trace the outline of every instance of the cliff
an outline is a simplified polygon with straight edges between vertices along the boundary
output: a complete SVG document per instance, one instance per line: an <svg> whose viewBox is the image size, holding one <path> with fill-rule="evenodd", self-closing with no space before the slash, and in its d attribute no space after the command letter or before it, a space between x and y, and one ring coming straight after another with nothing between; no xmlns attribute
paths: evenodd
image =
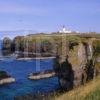
<svg viewBox="0 0 100 100"><path fill-rule="evenodd" d="M18 48L17 50L21 51L22 52L27 52L27 56L25 53L24 57L28 56L29 58L32 54L34 55L30 57L36 57L38 53L39 55L37 56L45 56L43 55L47 53L50 55L44 55L47 56L53 56L57 57L54 59L54 68L55 72L59 79L60 87L61 85L61 90L67 90L67 91L72 89L77 86L79 86L86 83L87 81L91 80L97 76L97 75L100 71L100 62L97 62L97 57L99 60L100 54L100 41L98 37L89 35L69 35L63 34L57 35L43 35L39 34L41 35L30 35L26 37L22 38L18 44L22 45L23 43L23 49ZM15 46L16 48L16 45Z"/></svg>

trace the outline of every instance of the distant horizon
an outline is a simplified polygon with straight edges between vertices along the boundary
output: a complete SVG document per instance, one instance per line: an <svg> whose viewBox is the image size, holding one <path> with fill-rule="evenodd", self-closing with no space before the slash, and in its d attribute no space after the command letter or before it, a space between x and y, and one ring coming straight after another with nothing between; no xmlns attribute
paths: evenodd
<svg viewBox="0 0 100 100"><path fill-rule="evenodd" d="M40 33L48 33L59 32L60 31L62 27L61 27L57 30L53 31L49 31L43 30L45 31L32 30L26 29L28 30L24 29L14 30L0 30L0 34L3 33L8 33L12 32L10 33L15 32L27 32ZM97 31L90 31L92 30L88 31L81 31L73 30L69 30L73 32L88 33L89 32L90 33L91 32L100 33L100 31L96 32Z"/></svg>
<svg viewBox="0 0 100 100"><path fill-rule="evenodd" d="M29 33L27 30L17 30L15 31L0 31L0 40L1 40L6 37L9 37L11 39L15 38L17 36L26 36L31 34L35 35L33 34L45 33L43 34L48 34L48 35L56 32L49 32L50 33L46 32L38 32L30 30L29 29ZM79 32L80 34L85 33L89 34L87 33L93 33L91 32ZM99 34L99 32L97 33L98 32L93 32ZM72 34L74 32L76 31L72 31ZM70 34L71 34L71 33L67 33ZM55 31L57 32L59 31ZM65 34L67 34L66 32ZM25 31L26 31L26 32L25 33ZM30 33L30 31L31 31L31 32Z"/></svg>

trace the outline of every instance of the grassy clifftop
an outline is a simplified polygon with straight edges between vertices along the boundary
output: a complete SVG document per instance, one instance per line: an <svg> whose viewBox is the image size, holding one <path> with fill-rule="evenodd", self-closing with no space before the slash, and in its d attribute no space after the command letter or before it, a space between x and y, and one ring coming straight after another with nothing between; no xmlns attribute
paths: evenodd
<svg viewBox="0 0 100 100"><path fill-rule="evenodd" d="M72 90L73 91L70 91L60 96L55 96L55 100L100 100L100 76L97 77L97 78L92 81L88 83L83 86L81 86Z"/></svg>

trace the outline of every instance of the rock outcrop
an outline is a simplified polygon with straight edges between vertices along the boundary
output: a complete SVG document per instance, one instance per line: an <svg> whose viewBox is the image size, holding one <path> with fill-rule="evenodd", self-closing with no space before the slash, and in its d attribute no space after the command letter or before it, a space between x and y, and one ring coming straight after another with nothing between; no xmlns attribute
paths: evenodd
<svg viewBox="0 0 100 100"><path fill-rule="evenodd" d="M0 79L0 85L8 84L11 83L15 82L15 79L11 77L8 78Z"/></svg>
<svg viewBox="0 0 100 100"><path fill-rule="evenodd" d="M15 82L15 79L7 74L5 71L0 71L0 85L2 85L10 83Z"/></svg>
<svg viewBox="0 0 100 100"><path fill-rule="evenodd" d="M89 56L88 58L88 55L92 55L93 54L89 54L91 53L91 48L89 47L90 48L90 52L87 53L87 51L86 44L85 44L81 42L77 43L77 45L74 45L74 46L71 50L67 48L69 48L68 44L67 47L65 46L61 46L66 48L66 50L69 50L69 51L67 51L67 56L65 52L65 56L63 51L62 54L64 55L58 54L60 55L56 57L54 67L56 73L57 73L59 80L59 82L61 86L64 90L68 90L73 88L74 86L78 86L82 84L85 84L87 81L88 80L93 78L94 70L94 66L92 58L92 56L91 56L91 60ZM62 63L62 59L63 57L63 61ZM65 58L66 55L66 60Z"/></svg>
<svg viewBox="0 0 100 100"><path fill-rule="evenodd" d="M48 70L50 71L45 71L41 72L33 73L28 76L28 79L33 80L38 80L48 78L52 77L56 75L54 71L52 70Z"/></svg>
<svg viewBox="0 0 100 100"><path fill-rule="evenodd" d="M3 50L3 55L7 55L11 54L11 40L7 37L6 36L3 40L3 45L2 52Z"/></svg>

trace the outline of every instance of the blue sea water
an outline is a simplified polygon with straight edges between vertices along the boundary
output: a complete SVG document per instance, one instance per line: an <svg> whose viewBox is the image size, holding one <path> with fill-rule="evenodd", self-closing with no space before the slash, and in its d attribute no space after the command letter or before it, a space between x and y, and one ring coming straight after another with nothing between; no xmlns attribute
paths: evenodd
<svg viewBox="0 0 100 100"><path fill-rule="evenodd" d="M15 96L18 96L27 94L32 93L45 92L49 92L57 89L58 87L59 89L59 85L58 78L56 77L49 78L47 79L38 80L32 81L34 80L28 80L27 78L29 74L34 72L47 70L52 69L53 69L53 59L47 59L45 60L29 60L25 61L11 60L6 60L0 61L0 70L6 71L7 73L16 79L16 82L14 83L9 84L0 86L0 100L13 100Z"/></svg>

